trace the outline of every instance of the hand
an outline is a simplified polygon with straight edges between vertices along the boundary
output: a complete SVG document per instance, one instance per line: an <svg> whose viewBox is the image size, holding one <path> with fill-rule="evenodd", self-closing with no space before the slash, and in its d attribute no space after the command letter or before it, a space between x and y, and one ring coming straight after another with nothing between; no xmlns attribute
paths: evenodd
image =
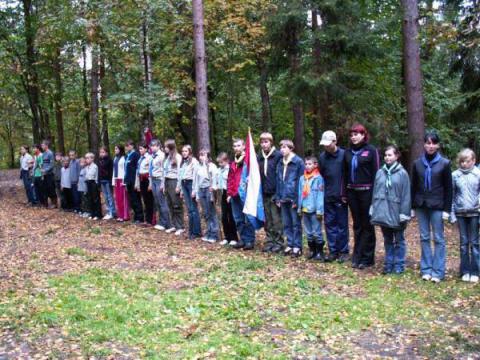
<svg viewBox="0 0 480 360"><path fill-rule="evenodd" d="M182 200L184 197L183 193L179 193L179 196Z"/></svg>
<svg viewBox="0 0 480 360"><path fill-rule="evenodd" d="M148 191L152 191L152 190L151 186L148 186Z"/></svg>
<svg viewBox="0 0 480 360"><path fill-rule="evenodd" d="M276 206L280 208L281 206L281 202L279 201L277 201L275 202Z"/></svg>
<svg viewBox="0 0 480 360"><path fill-rule="evenodd" d="M297 208L297 204L293 203L292 206L293 209L296 209Z"/></svg>
<svg viewBox="0 0 480 360"><path fill-rule="evenodd" d="M347 204L347 197L341 197L341 201L343 204Z"/></svg>
<svg viewBox="0 0 480 360"><path fill-rule="evenodd" d="M230 204L231 199L230 195L229 197L228 195L226 200L228 204L229 202Z"/></svg>
<svg viewBox="0 0 480 360"><path fill-rule="evenodd" d="M160 189L160 192L164 193L164 189L162 186Z"/></svg>
<svg viewBox="0 0 480 360"><path fill-rule="evenodd" d="M412 209L411 212L411 218L415 218L416 215L415 210Z"/></svg>
<svg viewBox="0 0 480 360"><path fill-rule="evenodd" d="M193 192L191 195L191 198L194 199L196 198L196 193Z"/></svg>
<svg viewBox="0 0 480 360"><path fill-rule="evenodd" d="M447 221L448 219L449 221L450 215L449 213L444 211L443 213L442 211L442 216L443 220Z"/></svg>
<svg viewBox="0 0 480 360"><path fill-rule="evenodd" d="M180 188L177 187L176 190L175 190L177 194L180 193Z"/></svg>
<svg viewBox="0 0 480 360"><path fill-rule="evenodd" d="M209 187L209 192L212 193L213 191L213 187Z"/></svg>
<svg viewBox="0 0 480 360"><path fill-rule="evenodd" d="M321 214L317 214L316 216L319 221L322 221L323 219L323 215Z"/></svg>

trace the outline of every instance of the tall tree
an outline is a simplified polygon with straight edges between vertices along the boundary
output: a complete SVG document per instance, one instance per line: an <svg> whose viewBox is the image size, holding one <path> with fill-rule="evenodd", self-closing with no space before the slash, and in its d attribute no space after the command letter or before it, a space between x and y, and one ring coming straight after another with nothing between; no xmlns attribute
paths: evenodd
<svg viewBox="0 0 480 360"><path fill-rule="evenodd" d="M91 98L90 103L91 104L90 111L90 129L91 143L90 150L96 154L98 154L99 147L100 143L99 134L99 93L100 71L100 50L97 44L93 43L91 55L92 59L91 74L91 82L90 80L91 90L90 94Z"/></svg>
<svg viewBox="0 0 480 360"><path fill-rule="evenodd" d="M55 111L57 143L57 150L65 155L64 123L63 118L63 108L62 104L63 94L62 71L61 57L60 59L61 52L59 46L54 50L53 67L53 71L55 79L55 86L54 103Z"/></svg>
<svg viewBox="0 0 480 360"><path fill-rule="evenodd" d="M196 96L196 116L197 138L198 149L211 149L209 132L208 109L207 71L204 30L204 23L203 0L192 0L193 12L193 25L195 56L195 74Z"/></svg>
<svg viewBox="0 0 480 360"><path fill-rule="evenodd" d="M153 124L154 118L151 109L150 98L151 100L152 73L152 64L149 39L148 8L145 13L141 28L142 50L142 58L144 77L144 89L147 103L146 104L146 108L143 117L143 127L153 128Z"/></svg>
<svg viewBox="0 0 480 360"><path fill-rule="evenodd" d="M409 164L411 165L415 159L421 155L423 151L423 139L425 131L424 108L424 102L422 84L422 77L420 59L420 50L418 38L418 7L417 0L402 0L403 16L402 28L403 32L403 60L404 70L403 70L407 111L407 122L410 146L409 157Z"/></svg>

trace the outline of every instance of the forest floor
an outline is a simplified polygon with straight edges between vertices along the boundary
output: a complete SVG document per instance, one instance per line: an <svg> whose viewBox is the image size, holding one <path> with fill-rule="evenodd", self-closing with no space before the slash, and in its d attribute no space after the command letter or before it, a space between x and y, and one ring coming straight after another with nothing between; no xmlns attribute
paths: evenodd
<svg viewBox="0 0 480 360"><path fill-rule="evenodd" d="M383 254L382 241L377 241L377 266L367 271L355 271L347 264L319 264L264 254L259 251L243 252L168 235L151 229L113 222L88 221L66 212L26 207L23 189L15 172L0 172L0 359L104 358L115 359L157 358L162 359L191 358L199 359L220 358L300 359L329 358L480 358L480 286L461 282L458 278L458 241L455 228L447 227L449 264L447 280L438 285L421 281L418 274L419 249L416 223L408 227L408 271L402 276L382 276L381 271Z"/></svg>

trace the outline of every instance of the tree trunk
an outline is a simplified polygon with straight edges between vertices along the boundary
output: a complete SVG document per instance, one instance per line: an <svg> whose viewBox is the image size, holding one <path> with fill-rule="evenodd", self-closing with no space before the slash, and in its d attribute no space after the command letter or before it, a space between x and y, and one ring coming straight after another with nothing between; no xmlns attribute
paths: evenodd
<svg viewBox="0 0 480 360"><path fill-rule="evenodd" d="M64 126L63 121L63 110L62 106L63 98L62 70L60 54L60 48L55 49L53 66L55 82L55 86L56 90L54 96L54 102L56 123L57 137L57 150L65 154Z"/></svg>
<svg viewBox="0 0 480 360"><path fill-rule="evenodd" d="M82 74L83 82L82 87L83 97L84 115L84 119L85 123L88 142L88 149L92 149L92 141L90 127L90 107L88 97L88 83L86 57L86 45L82 45L82 55L83 59Z"/></svg>
<svg viewBox="0 0 480 360"><path fill-rule="evenodd" d="M144 70L144 89L147 103L143 118L143 127L151 129L153 128L154 117L151 108L150 99L151 101L151 90L152 76L151 59L149 43L149 30L148 26L147 19L143 20L141 32L142 36L142 59ZM145 18L147 15L145 13Z"/></svg>
<svg viewBox="0 0 480 360"><path fill-rule="evenodd" d="M421 155L423 151L423 139L425 130L422 83L422 79L420 59L420 50L418 40L418 9L416 0L402 0L403 14L403 49L405 90L407 110L407 121L410 146L409 157L409 167L411 168L413 161Z"/></svg>
<svg viewBox="0 0 480 360"><path fill-rule="evenodd" d="M90 123L91 145L90 150L96 154L98 154L100 142L99 141L99 79L100 75L99 72L100 68L99 63L100 57L98 45L94 44L92 46L92 50L91 85L91 100L90 119Z"/></svg>
<svg viewBox="0 0 480 360"><path fill-rule="evenodd" d="M297 94L291 93L290 98L292 103L292 107L294 122L294 136L295 152L302 157L305 155L305 146L304 116L302 103ZM299 72L300 64L298 41L298 35L295 30L290 30L295 33L290 34L292 41L289 52L290 72L290 80L292 84L297 80L295 78Z"/></svg>
<svg viewBox="0 0 480 360"><path fill-rule="evenodd" d="M102 51L101 50L100 59L100 83L101 93L100 97L101 107L101 137L103 145L108 149L110 149L109 139L108 124L108 114L106 104L106 87L104 83L105 71L105 59Z"/></svg>
<svg viewBox="0 0 480 360"><path fill-rule="evenodd" d="M203 8L203 0L192 0L193 12L194 37L195 57L195 72L196 94L196 111L197 143L199 149L203 149L210 150L209 122L208 119L208 104L207 81L207 70L205 44L203 23L204 19Z"/></svg>
<svg viewBox="0 0 480 360"><path fill-rule="evenodd" d="M268 89L268 68L263 60L258 60L257 64L260 74L259 85L260 89L260 93L262 105L262 127L263 131L271 132L272 123L271 108L270 101L270 97Z"/></svg>

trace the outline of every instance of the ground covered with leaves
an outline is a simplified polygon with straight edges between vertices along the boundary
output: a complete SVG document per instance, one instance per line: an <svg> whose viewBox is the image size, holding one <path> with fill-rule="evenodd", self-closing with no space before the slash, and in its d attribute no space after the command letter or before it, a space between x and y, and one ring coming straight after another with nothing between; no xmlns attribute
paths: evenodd
<svg viewBox="0 0 480 360"><path fill-rule="evenodd" d="M55 210L26 208L24 194L14 172L2 172L0 179L0 359L35 358L100 358L123 359L152 358L165 359L188 358L259 359L364 358L394 357L403 358L478 358L480 353L480 286L458 281L458 243L456 231L448 227L449 259L447 281L437 285L420 281L418 273L418 236L415 223L410 225L407 236L409 244L408 272L401 276L381 276L382 242L377 245L377 267L366 271L355 271L347 264L315 264L254 251L247 253L164 234L155 230L113 222L94 222Z"/></svg>

